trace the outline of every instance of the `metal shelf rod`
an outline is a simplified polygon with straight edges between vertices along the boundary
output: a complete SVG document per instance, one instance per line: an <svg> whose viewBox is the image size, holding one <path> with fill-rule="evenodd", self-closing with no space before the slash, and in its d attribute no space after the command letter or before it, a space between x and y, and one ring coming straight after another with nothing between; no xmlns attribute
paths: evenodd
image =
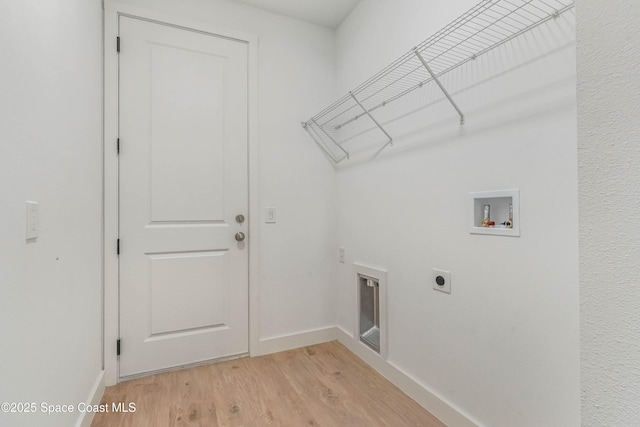
<svg viewBox="0 0 640 427"><path fill-rule="evenodd" d="M390 140L382 147L384 148L388 145L393 145L393 139L387 132L379 123L373 116L360 102L351 91L349 93L354 100L363 110L378 127L388 138Z"/></svg>
<svg viewBox="0 0 640 427"><path fill-rule="evenodd" d="M464 114L453 99L449 93L434 73L422 56L417 50L417 48L414 48L414 52L419 59L427 70L435 82L445 95L460 116L460 124L464 125L465 121Z"/></svg>

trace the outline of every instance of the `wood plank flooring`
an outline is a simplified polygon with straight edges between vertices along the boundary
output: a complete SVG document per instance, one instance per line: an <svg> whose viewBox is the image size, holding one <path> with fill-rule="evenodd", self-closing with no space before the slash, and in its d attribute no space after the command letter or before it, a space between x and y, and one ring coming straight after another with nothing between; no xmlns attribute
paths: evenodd
<svg viewBox="0 0 640 427"><path fill-rule="evenodd" d="M379 426L400 427L406 426L441 427L442 423L339 343L335 341L322 344L260 357L239 359L155 375L128 381L106 389L101 404L106 405L110 411L96 414L91 427L170 427L191 426L214 427L299 427L304 426L327 427L375 427ZM135 404L135 412L113 412L112 403Z"/></svg>

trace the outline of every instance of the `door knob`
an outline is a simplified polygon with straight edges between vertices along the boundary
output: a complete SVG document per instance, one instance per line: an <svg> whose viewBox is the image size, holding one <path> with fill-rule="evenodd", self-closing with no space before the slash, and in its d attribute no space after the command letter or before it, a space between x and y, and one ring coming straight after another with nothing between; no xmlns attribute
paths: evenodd
<svg viewBox="0 0 640 427"><path fill-rule="evenodd" d="M245 239L245 234L242 232L237 232L235 235L235 240L239 242L244 241Z"/></svg>

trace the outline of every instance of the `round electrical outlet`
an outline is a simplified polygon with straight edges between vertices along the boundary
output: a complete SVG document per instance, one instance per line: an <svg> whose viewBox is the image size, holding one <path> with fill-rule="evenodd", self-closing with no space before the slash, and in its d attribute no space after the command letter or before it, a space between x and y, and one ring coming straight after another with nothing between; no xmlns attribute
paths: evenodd
<svg viewBox="0 0 640 427"><path fill-rule="evenodd" d="M445 282L445 281L444 277L439 275L440 276L437 276L435 280L436 280L436 284L440 286L444 286Z"/></svg>

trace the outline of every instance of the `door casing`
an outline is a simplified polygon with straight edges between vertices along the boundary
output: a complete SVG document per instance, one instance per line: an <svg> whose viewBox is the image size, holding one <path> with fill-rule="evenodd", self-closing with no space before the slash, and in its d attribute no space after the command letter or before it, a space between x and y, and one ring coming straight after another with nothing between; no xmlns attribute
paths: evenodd
<svg viewBox="0 0 640 427"><path fill-rule="evenodd" d="M249 208L248 215L249 281L249 352L251 356L257 355L259 343L259 282L259 201L257 114L257 37L253 35L138 7L112 0L104 0L104 89L103 190L104 196L103 211L103 365L106 386L115 385L119 379L118 358L116 353L119 327L119 289L118 274L119 264L116 248L119 227L118 218L118 156L117 149L118 127L118 55L116 49L119 16L130 16L203 32L218 36L244 41L248 44L248 156ZM121 351L127 351L124 344Z"/></svg>

